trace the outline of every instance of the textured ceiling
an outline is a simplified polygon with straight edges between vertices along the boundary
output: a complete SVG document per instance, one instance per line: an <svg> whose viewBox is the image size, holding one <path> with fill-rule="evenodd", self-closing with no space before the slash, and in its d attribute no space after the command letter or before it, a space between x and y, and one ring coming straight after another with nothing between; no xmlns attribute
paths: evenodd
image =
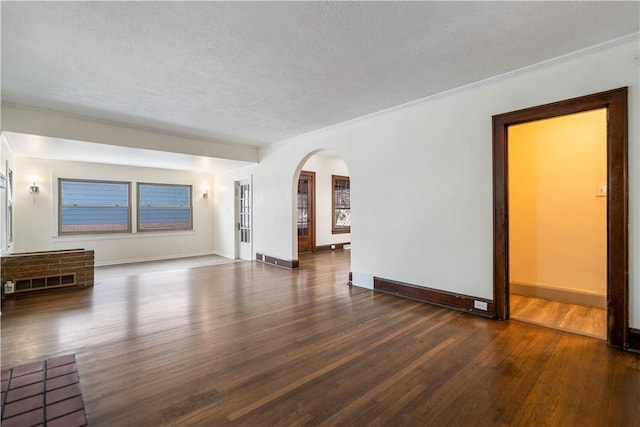
<svg viewBox="0 0 640 427"><path fill-rule="evenodd" d="M639 2L6 2L1 2L2 23L2 98L3 102L115 122L214 141L259 145L279 141L484 79L639 31Z"/></svg>

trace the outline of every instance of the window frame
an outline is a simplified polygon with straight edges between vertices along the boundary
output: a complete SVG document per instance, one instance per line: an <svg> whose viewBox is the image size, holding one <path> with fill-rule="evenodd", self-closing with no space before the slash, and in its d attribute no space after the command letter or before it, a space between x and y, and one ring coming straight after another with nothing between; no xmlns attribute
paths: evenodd
<svg viewBox="0 0 640 427"><path fill-rule="evenodd" d="M136 182L136 196L137 218L137 231L142 233L155 232L188 231L194 231L194 222L193 218L194 214L193 193L193 185L189 184L174 184L150 182ZM141 219L143 208L169 209L175 209L180 208L175 206L160 206L142 205L140 202L140 186L172 187L180 187L189 189L189 203L188 207L189 213L189 226L181 228L170 227L168 228L148 228L146 229L141 226Z"/></svg>
<svg viewBox="0 0 640 427"><path fill-rule="evenodd" d="M344 182L346 181L349 185L349 192L350 190L350 176L332 175L331 197L332 201L332 208L331 212L332 218L332 234L345 234L351 232L350 226L336 226L336 209L344 209L346 208L341 206L337 207L336 204L336 185L340 182ZM349 193L349 204L347 209L351 210L350 195Z"/></svg>
<svg viewBox="0 0 640 427"><path fill-rule="evenodd" d="M105 234L115 234L132 233L132 211L131 182L127 181L102 180L96 179L60 178L58 179L58 236L82 235ZM90 183L126 185L127 189L127 226L126 230L112 230L72 231L66 232L62 230L63 222L63 208L73 208L75 206L62 205L63 195L62 186L64 182L79 182ZM91 206L75 207L77 209L91 208L96 209L104 209L121 208L124 206L116 205L114 206Z"/></svg>

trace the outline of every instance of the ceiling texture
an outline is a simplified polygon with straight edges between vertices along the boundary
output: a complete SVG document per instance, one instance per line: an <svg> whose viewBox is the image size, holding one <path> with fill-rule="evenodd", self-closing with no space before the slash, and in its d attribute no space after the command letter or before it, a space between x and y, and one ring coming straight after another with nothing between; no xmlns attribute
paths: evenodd
<svg viewBox="0 0 640 427"><path fill-rule="evenodd" d="M634 2L199 2L1 2L2 103L17 105L210 141L257 146L277 142L437 94L638 32L640 3Z"/></svg>

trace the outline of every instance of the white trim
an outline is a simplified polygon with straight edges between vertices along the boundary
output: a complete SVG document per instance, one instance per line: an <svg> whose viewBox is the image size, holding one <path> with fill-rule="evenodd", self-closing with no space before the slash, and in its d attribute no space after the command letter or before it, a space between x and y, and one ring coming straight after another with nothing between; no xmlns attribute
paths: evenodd
<svg viewBox="0 0 640 427"><path fill-rule="evenodd" d="M218 254L211 252L195 252L191 253L182 253L178 255L174 254L165 256L153 257L147 257L131 259L95 263L95 267L129 264L144 262L173 260L185 258L207 256L222 256Z"/></svg>

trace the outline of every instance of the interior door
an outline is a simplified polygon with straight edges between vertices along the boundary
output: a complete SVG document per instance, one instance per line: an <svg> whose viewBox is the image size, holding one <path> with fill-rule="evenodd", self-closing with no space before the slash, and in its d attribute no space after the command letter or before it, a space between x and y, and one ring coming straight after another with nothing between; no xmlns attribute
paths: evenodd
<svg viewBox="0 0 640 427"><path fill-rule="evenodd" d="M298 253L304 253L315 252L315 211L314 207L315 203L315 172L302 171L300 175L298 183L297 202L297 223L298 245Z"/></svg>
<svg viewBox="0 0 640 427"><path fill-rule="evenodd" d="M252 260L252 197L250 179L237 181L235 190L236 196L236 257L245 260Z"/></svg>

